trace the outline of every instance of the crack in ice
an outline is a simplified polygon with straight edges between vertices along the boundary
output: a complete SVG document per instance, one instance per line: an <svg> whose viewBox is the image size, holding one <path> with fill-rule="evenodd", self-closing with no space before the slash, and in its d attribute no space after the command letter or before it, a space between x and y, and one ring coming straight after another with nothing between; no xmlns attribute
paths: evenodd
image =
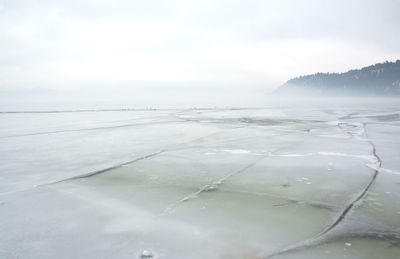
<svg viewBox="0 0 400 259"><path fill-rule="evenodd" d="M75 180L79 179L88 178L101 174L105 173L111 170L119 168L124 166L130 164L143 160L150 158L167 151L163 149L158 151L132 160L116 165L103 169L88 173L64 179L50 183L39 185L39 186L56 184L59 183L67 181Z"/></svg>
<svg viewBox="0 0 400 259"><path fill-rule="evenodd" d="M140 126L144 126L160 124L175 123L182 123L182 121L180 120L175 120L177 121L169 120L171 121L153 122L139 123L135 123L119 125L110 126L98 127L90 128L72 129L66 130L50 131L38 132L22 134L8 135L4 136L0 136L1 140L3 138L8 138L21 137L29 136L44 135L51 134L66 133L71 132L92 131L101 130L112 129L123 128Z"/></svg>
<svg viewBox="0 0 400 259"><path fill-rule="evenodd" d="M313 237L305 240L293 245L291 245L274 253L268 255L264 258L269 258L274 257L281 254L307 248L311 246L316 245L324 241L326 236L337 226L344 220L347 215L356 204L362 201L365 196L376 179L380 169L382 163L380 158L377 154L375 144L371 140L365 139L372 147L372 154L375 158L376 162L376 167L372 176L365 187L363 189L350 203L346 205L342 211L334 221L324 230L320 233ZM367 137L366 124L362 123L364 130L359 132L365 137ZM338 125L341 129L343 128L339 126L346 123L339 123ZM352 135L354 137L358 137L353 135Z"/></svg>
<svg viewBox="0 0 400 259"><path fill-rule="evenodd" d="M214 191L218 190L219 186L223 184L226 180L230 178L247 170L252 167L259 162L267 157L268 156L264 156L234 172L223 177L217 180L212 182L211 184L207 184L200 187L198 191L192 193L184 197L173 204L164 209L160 216L171 214L174 212L174 208L187 201L193 199L198 198L199 195L204 192Z"/></svg>

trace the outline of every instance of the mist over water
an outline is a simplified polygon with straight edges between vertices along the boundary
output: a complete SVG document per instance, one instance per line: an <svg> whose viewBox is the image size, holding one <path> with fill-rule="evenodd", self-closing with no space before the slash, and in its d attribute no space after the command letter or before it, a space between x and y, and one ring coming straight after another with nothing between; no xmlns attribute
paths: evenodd
<svg viewBox="0 0 400 259"><path fill-rule="evenodd" d="M230 88L226 87L215 89L207 87L203 89L199 88L190 90L182 88L135 89L127 91L126 89L100 89L96 91L73 90L69 91L45 91L44 93L36 89L25 92L9 92L3 93L0 97L0 112L13 111L50 111L83 110L124 109L143 109L147 108L166 109L207 108L245 107L249 108L272 107L292 107L292 108L315 105L317 107L333 108L343 106L355 107L359 106L363 107L374 106L382 104L391 104L395 105L398 101L398 98L380 97L332 96L318 96L294 95L284 96L274 95L269 92L259 88L246 88L242 89L235 87Z"/></svg>
<svg viewBox="0 0 400 259"><path fill-rule="evenodd" d="M371 258L399 259L400 249L400 73L399 0L344 0L327 1L311 0L228 1L210 0L194 1L172 0L139 1L129 0L76 0L62 1L0 0L0 258L70 259L75 258L199 259L288 258L304 259Z"/></svg>
<svg viewBox="0 0 400 259"><path fill-rule="evenodd" d="M113 109L136 108L178 108L201 107L220 107L233 106L237 107L250 106L262 106L266 104L268 99L268 93L259 89L240 89L227 87L215 90L207 87L203 90L201 87L196 89L172 88L144 89L146 88L128 90L124 89L100 89L96 91L75 90L71 91L56 91L45 93L37 93L33 92L29 94L23 93L11 93L1 96L0 110L5 111L32 110L70 110L93 109Z"/></svg>

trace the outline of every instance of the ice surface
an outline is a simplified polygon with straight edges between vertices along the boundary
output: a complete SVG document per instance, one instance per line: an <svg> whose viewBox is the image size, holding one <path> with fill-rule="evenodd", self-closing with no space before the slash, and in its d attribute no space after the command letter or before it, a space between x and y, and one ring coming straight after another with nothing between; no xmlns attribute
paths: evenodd
<svg viewBox="0 0 400 259"><path fill-rule="evenodd" d="M347 105L337 109L311 106L262 108L141 110L43 113L0 113L0 234L0 258L269 258L397 258L400 253L400 148L400 123L396 115L400 109L397 105L383 103L377 106Z"/></svg>

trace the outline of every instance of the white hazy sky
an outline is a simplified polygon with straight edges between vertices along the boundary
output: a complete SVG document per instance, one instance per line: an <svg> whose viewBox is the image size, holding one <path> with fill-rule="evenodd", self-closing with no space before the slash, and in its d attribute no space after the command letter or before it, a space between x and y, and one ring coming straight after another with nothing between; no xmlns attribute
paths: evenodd
<svg viewBox="0 0 400 259"><path fill-rule="evenodd" d="M268 92L292 77L318 72L340 72L388 60L394 60L400 58L400 0L394 0L295 0L242 0L231 0L227 1L209 0L194 1L182 0L155 1L117 0L0 0L0 89L35 88L68 89L116 86L129 88L142 87L199 87L210 88L227 87L264 89Z"/></svg>

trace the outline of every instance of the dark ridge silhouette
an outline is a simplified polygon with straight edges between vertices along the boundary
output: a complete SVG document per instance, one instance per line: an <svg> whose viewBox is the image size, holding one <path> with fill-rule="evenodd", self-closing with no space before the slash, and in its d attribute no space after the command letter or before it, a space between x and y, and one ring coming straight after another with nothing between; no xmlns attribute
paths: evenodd
<svg viewBox="0 0 400 259"><path fill-rule="evenodd" d="M285 95L332 95L355 96L377 96L400 97L400 59L395 62L390 62L380 63L360 69L356 69L343 73L319 73L311 75L302 76L291 79L275 91L274 94Z"/></svg>

